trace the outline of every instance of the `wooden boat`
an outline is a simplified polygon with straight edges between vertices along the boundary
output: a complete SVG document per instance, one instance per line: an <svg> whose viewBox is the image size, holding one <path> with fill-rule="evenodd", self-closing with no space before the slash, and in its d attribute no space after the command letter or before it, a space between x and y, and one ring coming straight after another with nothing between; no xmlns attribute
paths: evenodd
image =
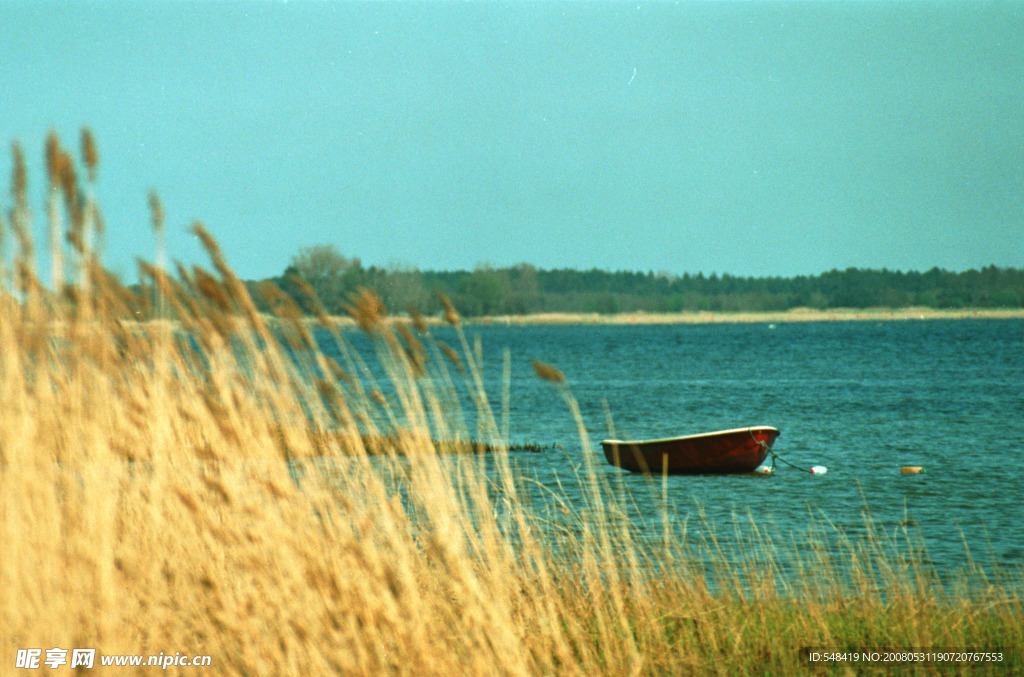
<svg viewBox="0 0 1024 677"><path fill-rule="evenodd" d="M774 441L780 434L779 430L766 425L663 439L633 441L607 440L601 442L607 461L612 465L635 472L681 474L728 474L752 472L763 463Z"/></svg>

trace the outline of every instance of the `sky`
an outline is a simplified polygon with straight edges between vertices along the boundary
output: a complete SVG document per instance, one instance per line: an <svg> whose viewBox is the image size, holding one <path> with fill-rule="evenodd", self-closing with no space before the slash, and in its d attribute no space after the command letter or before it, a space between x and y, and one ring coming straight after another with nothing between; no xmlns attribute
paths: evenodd
<svg viewBox="0 0 1024 677"><path fill-rule="evenodd" d="M304 2L0 2L0 208L10 208L10 142L21 143L30 166L30 195L40 241L44 242L44 140L51 128L76 155L83 125L96 135L101 161L95 191L106 221L103 258L109 268L134 280L136 257L156 258L146 195L155 188L165 205L170 257L188 265L206 260L189 226L198 219L214 234L238 275L249 280L280 275L300 248L327 243L368 265L448 270L527 263L540 267L789 277L851 267L958 271L990 265L1024 267L1024 2L767 1L633 2L478 1Z"/></svg>

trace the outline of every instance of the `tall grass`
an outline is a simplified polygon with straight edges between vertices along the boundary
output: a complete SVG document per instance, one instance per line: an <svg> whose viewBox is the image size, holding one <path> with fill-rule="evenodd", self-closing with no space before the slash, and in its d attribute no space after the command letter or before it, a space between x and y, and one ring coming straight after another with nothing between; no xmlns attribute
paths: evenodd
<svg viewBox="0 0 1024 677"><path fill-rule="evenodd" d="M99 265L94 246L99 215L90 191L77 190L73 163L55 135L46 142L53 169L45 200L52 246L71 256L52 256L54 289L38 281L31 218L22 152L15 146L12 200L2 232L16 241L0 274L0 674L12 673L18 648L97 648L100 654L209 654L212 675L398 675L791 674L801 669L801 646L1013 648L1024 634L1018 586L991 582L950 590L929 573L920 558L873 534L833 550L771 538L750 521L738 557L715 538L681 539L669 533L657 548L637 543L624 508L630 496L604 485L595 467L581 465L584 509L573 508L555 487L544 487L548 500L529 499L526 480L517 476L481 380L479 359L448 302L444 317L456 330L455 348L438 340L420 318L389 319L377 296L367 289L352 299L351 314L373 341L378 366L371 368L329 316L307 324L294 301L270 286L262 289L275 314L263 317L204 227L193 226L210 255L211 266L166 272L161 248L156 265L140 262L141 285L128 289ZM538 375L552 381L587 439L575 402L557 369L537 363ZM98 156L90 136L84 158L92 184ZM460 411L458 388L470 391L475 411ZM153 195L154 220L162 243L163 212ZM198 674L198 668L171 667L168 673Z"/></svg>

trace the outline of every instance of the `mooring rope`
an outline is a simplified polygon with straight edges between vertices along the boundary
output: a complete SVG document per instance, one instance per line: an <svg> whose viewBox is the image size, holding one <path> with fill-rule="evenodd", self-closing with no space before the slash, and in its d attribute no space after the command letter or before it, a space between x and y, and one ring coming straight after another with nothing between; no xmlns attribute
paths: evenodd
<svg viewBox="0 0 1024 677"><path fill-rule="evenodd" d="M752 430L747 430L753 440L760 446L768 451L771 455L772 462L771 465L771 472L774 473L776 464L776 461L780 461L788 465L793 468L803 472L813 473L815 471L809 468L804 468L790 462L784 458L778 455L775 451L770 448L766 442L757 439L754 435Z"/></svg>
<svg viewBox="0 0 1024 677"><path fill-rule="evenodd" d="M803 472L814 472L808 468L804 468L790 462L773 451L770 451L772 458L772 470L774 471L776 460L780 461L786 464L795 469L799 470Z"/></svg>

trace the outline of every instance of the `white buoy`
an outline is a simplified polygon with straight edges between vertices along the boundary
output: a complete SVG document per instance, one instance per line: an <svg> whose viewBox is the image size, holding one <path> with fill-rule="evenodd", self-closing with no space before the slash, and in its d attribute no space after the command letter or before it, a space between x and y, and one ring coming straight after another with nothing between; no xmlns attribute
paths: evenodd
<svg viewBox="0 0 1024 677"><path fill-rule="evenodd" d="M822 475L827 473L827 468L823 466L819 465L815 465L810 468L810 473L813 474Z"/></svg>
<svg viewBox="0 0 1024 677"><path fill-rule="evenodd" d="M755 474L769 475L773 474L774 470L771 466L763 465L755 469Z"/></svg>

